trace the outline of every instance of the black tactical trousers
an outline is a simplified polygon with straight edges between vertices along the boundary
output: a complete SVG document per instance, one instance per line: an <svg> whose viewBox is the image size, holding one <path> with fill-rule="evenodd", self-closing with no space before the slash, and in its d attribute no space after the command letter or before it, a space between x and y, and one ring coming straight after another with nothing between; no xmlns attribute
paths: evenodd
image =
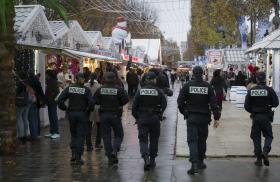
<svg viewBox="0 0 280 182"><path fill-rule="evenodd" d="M252 120L253 118L253 121L251 131L251 139L253 140L254 146L254 150L255 156L259 159L261 159L262 155L262 151L263 152L268 154L270 151L273 138L272 126L270 121L269 118L268 114L254 114ZM263 150L262 147L262 143L261 145L262 139L261 134L265 138L264 143Z"/></svg>
<svg viewBox="0 0 280 182"><path fill-rule="evenodd" d="M160 133L160 120L158 115L152 115L148 116L140 117L138 121L137 120L138 126L138 137L140 146L140 150L142 157L146 156L150 156L150 158L154 158L157 156L158 150L158 144Z"/></svg>
<svg viewBox="0 0 280 182"><path fill-rule="evenodd" d="M204 160L207 146L206 145L206 141L208 137L208 124L210 120L210 116L206 114L204 114L190 113L187 120L187 140L189 148L190 154L190 162L195 163L199 162Z"/></svg>
<svg viewBox="0 0 280 182"><path fill-rule="evenodd" d="M102 135L105 151L107 157L109 158L112 156L112 152L119 152L123 138L124 134L121 119L118 114L104 112L100 114L101 133ZM112 144L111 129L113 129L114 135L113 146Z"/></svg>
<svg viewBox="0 0 280 182"><path fill-rule="evenodd" d="M85 137L87 124L88 122L88 115L85 113L87 112L69 112L68 118L69 118L70 127L71 137L71 141L70 146L72 151L78 155L82 155L84 146Z"/></svg>
<svg viewBox="0 0 280 182"><path fill-rule="evenodd" d="M92 121L88 121L87 123L86 132L86 140L87 148L89 149L93 147L92 144Z"/></svg>

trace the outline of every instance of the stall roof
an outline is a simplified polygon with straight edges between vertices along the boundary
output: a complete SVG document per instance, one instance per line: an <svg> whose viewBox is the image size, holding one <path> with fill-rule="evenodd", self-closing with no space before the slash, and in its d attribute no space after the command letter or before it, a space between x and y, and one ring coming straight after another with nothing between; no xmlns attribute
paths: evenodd
<svg viewBox="0 0 280 182"><path fill-rule="evenodd" d="M246 56L245 53L245 49L225 49L224 52L224 62L231 63L238 63L247 62L249 61Z"/></svg>
<svg viewBox="0 0 280 182"><path fill-rule="evenodd" d="M106 50L110 50L112 47L112 45L114 45L112 37L102 37L102 48Z"/></svg>
<svg viewBox="0 0 280 182"><path fill-rule="evenodd" d="M278 29L276 30L267 36L261 41L257 43L256 43L250 48L245 52L247 53L256 51L260 49L280 49L280 29Z"/></svg>
<svg viewBox="0 0 280 182"><path fill-rule="evenodd" d="M53 32L56 37L61 37L61 35L65 34L69 29L65 23L66 22L60 21L49 21L50 26Z"/></svg>
<svg viewBox="0 0 280 182"><path fill-rule="evenodd" d="M85 32L90 39L90 42L91 40L92 44L95 44L98 40L99 38L102 39L102 33L99 31L85 31Z"/></svg>
<svg viewBox="0 0 280 182"><path fill-rule="evenodd" d="M114 58L109 57L105 56L103 56L91 53L84 52L67 49L64 49L63 52L72 54L82 57L87 57L93 59L98 59L110 61L120 62L120 61Z"/></svg>
<svg viewBox="0 0 280 182"><path fill-rule="evenodd" d="M54 37L53 33L44 12L45 8L43 6L39 5L18 5L20 6L15 6L15 16L14 21L15 21L14 25L14 29L16 33L21 34L21 37L25 37L27 35L28 31L31 32L39 31L43 36L47 36L49 38L53 39ZM35 29L31 26L37 26Z"/></svg>

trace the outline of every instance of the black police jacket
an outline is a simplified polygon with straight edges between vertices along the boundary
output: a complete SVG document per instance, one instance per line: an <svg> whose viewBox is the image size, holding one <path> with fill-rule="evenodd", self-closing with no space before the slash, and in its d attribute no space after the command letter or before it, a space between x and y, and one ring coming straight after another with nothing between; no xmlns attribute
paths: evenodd
<svg viewBox="0 0 280 182"><path fill-rule="evenodd" d="M95 103L96 105L100 105L100 107L99 111L105 111L122 112L122 107L126 104L128 103L129 99L127 94L125 90L115 84L106 84L102 86L95 92L94 97Z"/></svg>
<svg viewBox="0 0 280 182"><path fill-rule="evenodd" d="M139 113L158 114L163 113L167 106L167 102L165 97L163 91L156 86L156 85L149 83L148 84L144 86L140 89L137 92L134 98L133 104L132 107L132 114L136 119L139 117Z"/></svg>
<svg viewBox="0 0 280 182"><path fill-rule="evenodd" d="M265 85L265 83L261 83L256 86L248 90L248 93L247 93L244 105L245 110L250 113L266 113L270 112L272 107L276 107L280 104L279 103L278 97L275 92L272 88Z"/></svg>
<svg viewBox="0 0 280 182"><path fill-rule="evenodd" d="M94 104L92 96L90 89L82 85L74 84L70 86L69 86L62 91L57 100L58 105L60 109L70 111L89 111L94 109ZM65 104L65 102L68 98L69 100L68 109L67 106Z"/></svg>
<svg viewBox="0 0 280 182"><path fill-rule="evenodd" d="M210 114L210 110L212 110L214 117L215 121L219 119L221 114L218 108L216 98L213 89L208 82L203 81L202 79L203 78L199 79L192 80L186 83L183 87L180 92L177 100L178 106L180 113L181 113L186 116L187 112L196 113Z"/></svg>

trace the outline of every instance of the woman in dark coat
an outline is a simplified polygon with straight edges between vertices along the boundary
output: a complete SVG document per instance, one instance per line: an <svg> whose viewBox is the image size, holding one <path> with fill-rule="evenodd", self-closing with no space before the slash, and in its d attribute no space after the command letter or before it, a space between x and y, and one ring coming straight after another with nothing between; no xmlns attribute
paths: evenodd
<svg viewBox="0 0 280 182"><path fill-rule="evenodd" d="M50 133L46 135L45 136L45 137L49 137L53 139L59 138L60 137L59 132L58 118L57 111L57 104L55 100L59 92L58 82L56 74L57 73L53 70L47 70L46 75L46 92L45 94L48 108L48 112L50 124Z"/></svg>
<svg viewBox="0 0 280 182"><path fill-rule="evenodd" d="M224 93L226 88L227 88L225 80L221 75L221 70L219 69L214 71L212 80L211 80L210 84L213 88L216 94L216 97L218 105L220 108L221 111L222 109L222 102L224 98Z"/></svg>

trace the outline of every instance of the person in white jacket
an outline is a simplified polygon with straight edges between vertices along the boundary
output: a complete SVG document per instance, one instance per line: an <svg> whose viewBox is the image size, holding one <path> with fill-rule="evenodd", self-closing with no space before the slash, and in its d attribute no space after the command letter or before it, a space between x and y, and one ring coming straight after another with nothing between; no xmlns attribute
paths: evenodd
<svg viewBox="0 0 280 182"><path fill-rule="evenodd" d="M87 151L91 151L93 150L92 139L91 141L92 132L92 128L93 122L96 126L96 130L97 128L96 134L95 149L100 149L102 148L101 141L101 136L100 123L99 116L98 112L99 106L96 105L94 111L90 113L89 120L88 124L86 137ZM97 89L101 86L98 82L97 79L97 75L94 73L93 72L90 76L90 80L89 81L85 86L89 87L91 91L92 95L94 95Z"/></svg>

